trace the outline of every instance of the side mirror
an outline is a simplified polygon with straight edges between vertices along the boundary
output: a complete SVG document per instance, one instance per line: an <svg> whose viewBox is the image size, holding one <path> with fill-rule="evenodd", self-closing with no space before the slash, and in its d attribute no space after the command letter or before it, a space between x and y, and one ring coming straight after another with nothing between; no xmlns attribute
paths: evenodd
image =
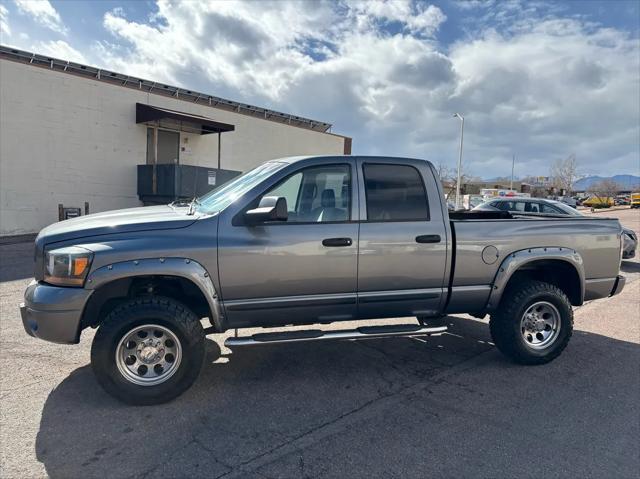
<svg viewBox="0 0 640 479"><path fill-rule="evenodd" d="M257 208L248 211L244 214L245 222L250 225L252 225L272 221L287 221L288 217L288 209L286 199L285 197L267 196L262 198Z"/></svg>

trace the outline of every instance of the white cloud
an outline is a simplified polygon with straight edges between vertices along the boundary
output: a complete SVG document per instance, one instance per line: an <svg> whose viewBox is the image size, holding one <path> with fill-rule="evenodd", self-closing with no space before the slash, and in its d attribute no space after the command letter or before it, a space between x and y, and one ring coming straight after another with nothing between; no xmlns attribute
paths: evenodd
<svg viewBox="0 0 640 479"><path fill-rule="evenodd" d="M483 160L504 158L510 149L516 153L524 152L530 164L529 172L542 169L554 158L575 152L585 171L601 170L605 164L627 158L626 168L639 174L638 147L639 143L640 99L638 72L640 68L638 42L624 33L609 29L589 29L576 20L549 20L537 24L527 31L506 38L493 32L468 43L458 43L452 50L450 56L459 79L450 103L469 112L469 126L473 125L477 138L473 140L471 153Z"/></svg>
<svg viewBox="0 0 640 479"><path fill-rule="evenodd" d="M437 7L407 1L347 3L265 2L176 3L160 0L153 23L140 23L128 20L120 11L106 14L103 26L114 35L114 44L101 43L101 55L110 68L149 78L196 88L333 122L337 131L354 136L354 152L409 155L451 163L455 162L459 124L450 117L455 110L466 115L465 156L471 172L484 176L510 172L511 153L519 154L518 173L546 173L552 160L575 152L584 172L602 171L604 161L638 174L638 134L640 95L638 88L639 43L624 32L550 14L539 18L521 10L514 26L499 33L489 27L445 49L437 43L437 32L447 16ZM516 15L518 2L511 2L502 9L510 15Z"/></svg>
<svg viewBox="0 0 640 479"><path fill-rule="evenodd" d="M4 5L0 4L0 40L4 40L5 36L11 36L11 30L9 24L9 14L8 10Z"/></svg>
<svg viewBox="0 0 640 479"><path fill-rule="evenodd" d="M358 18L358 25L371 25L381 21L392 22L398 22L405 25L410 31L430 36L434 34L446 19L445 15L437 6L420 3L416 4L408 0L369 0L361 2L349 4L352 13Z"/></svg>
<svg viewBox="0 0 640 479"><path fill-rule="evenodd" d="M44 55L48 55L59 59L68 60L73 62L86 64L89 63L84 55L66 42L62 40L58 40L56 41L40 42L35 45L33 49L39 53Z"/></svg>
<svg viewBox="0 0 640 479"><path fill-rule="evenodd" d="M299 71L311 65L312 59L305 50L305 40L321 41L332 36L332 22L338 18L329 5L305 3L302 10L296 2L229 2L211 3L185 2L175 4L162 0L158 4L159 11L155 18L164 19L162 23L139 23L129 21L118 12L111 11L104 16L104 27L125 46L101 43L101 55L115 67L125 68L136 75L151 77L166 81L176 81L180 74L190 68L244 94L261 93L274 98L290 83Z"/></svg>
<svg viewBox="0 0 640 479"><path fill-rule="evenodd" d="M367 0L367 1L348 3L349 14L355 18L357 27L362 30L373 28L379 23L398 23L413 33L429 36L433 36L448 17L436 6L422 3L415 3L410 0Z"/></svg>
<svg viewBox="0 0 640 479"><path fill-rule="evenodd" d="M373 53L362 42L377 42L390 48L404 42L417 46L419 51L429 45L403 33L393 38L381 34L375 22L399 22L409 31L432 35L446 18L439 9L430 5L414 5L409 1L383 2L364 2L347 7L346 13L338 10L330 3L303 3L292 1L262 2L176 3L160 0L155 18L164 20L158 23L140 23L127 20L121 12L113 11L105 14L104 25L126 47L102 44L101 53L117 66L129 65L137 75L158 76L167 81L175 81L184 68L198 68L209 78L246 94L265 96L275 100L282 100L282 94L302 75L328 63L332 67L350 59L343 51L349 51L360 56L359 61L366 63ZM421 53L417 51L408 53L409 68ZM387 60L379 57L378 67L386 69ZM401 54L406 52L393 50L388 53Z"/></svg>
<svg viewBox="0 0 640 479"><path fill-rule="evenodd" d="M106 13L102 23L112 38L83 49L61 40L36 43L36 51L84 63L99 59L101 67L332 122L336 132L354 136L354 153L409 155L454 165L457 155L459 123L451 117L456 110L465 115L465 161L471 173L487 177L510 173L511 154L517 153L516 174L546 174L553 160L575 152L583 173L639 172L640 128L640 49L637 39L626 32L563 16L551 8L540 15L536 2L500 2L495 5L462 3L461 9L444 12L433 5L408 0L347 3L282 1L244 2L177 2L158 0L157 10L148 21L130 21L121 8ZM443 25L457 10L479 20L481 27L467 30L465 37L444 47L437 38Z"/></svg>
<svg viewBox="0 0 640 479"><path fill-rule="evenodd" d="M425 8L418 10L417 14L407 20L408 25L414 30L422 31L430 35L435 33L443 22L446 21L446 17L442 11L437 7L430 5Z"/></svg>
<svg viewBox="0 0 640 479"><path fill-rule="evenodd" d="M67 30L63 23L59 14L49 1L50 0L14 0L14 2L21 13L31 16L36 22L51 30L62 34L66 34Z"/></svg>

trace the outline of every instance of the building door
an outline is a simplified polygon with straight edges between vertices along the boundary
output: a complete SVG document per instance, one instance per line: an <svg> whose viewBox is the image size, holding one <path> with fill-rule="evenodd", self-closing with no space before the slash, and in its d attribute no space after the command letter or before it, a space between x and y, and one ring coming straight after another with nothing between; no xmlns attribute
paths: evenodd
<svg viewBox="0 0 640 479"><path fill-rule="evenodd" d="M178 164L179 162L180 133L173 131L159 129L157 132L157 164Z"/></svg>
<svg viewBox="0 0 640 479"><path fill-rule="evenodd" d="M179 164L180 138L180 133L176 131L167 130L149 127L147 130L147 164Z"/></svg>

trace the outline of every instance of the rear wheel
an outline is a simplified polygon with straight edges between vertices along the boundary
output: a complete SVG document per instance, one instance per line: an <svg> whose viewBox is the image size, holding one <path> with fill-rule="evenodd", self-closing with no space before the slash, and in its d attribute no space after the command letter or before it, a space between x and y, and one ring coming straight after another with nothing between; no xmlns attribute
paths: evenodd
<svg viewBox="0 0 640 479"><path fill-rule="evenodd" d="M505 292L498 310L491 316L490 325L491 334L496 347L505 355L516 362L529 365L542 364L552 361L566 348L573 331L573 314L570 302L566 295L555 285L535 280L525 280L509 286Z"/></svg>
<svg viewBox="0 0 640 479"><path fill-rule="evenodd" d="M117 307L109 313L97 332L92 345L91 356L92 367L99 383L110 394L124 402L136 405L160 404L172 400L191 386L199 374L204 359L204 333L199 320L187 307L172 299L163 297L143 297L131 300Z"/></svg>

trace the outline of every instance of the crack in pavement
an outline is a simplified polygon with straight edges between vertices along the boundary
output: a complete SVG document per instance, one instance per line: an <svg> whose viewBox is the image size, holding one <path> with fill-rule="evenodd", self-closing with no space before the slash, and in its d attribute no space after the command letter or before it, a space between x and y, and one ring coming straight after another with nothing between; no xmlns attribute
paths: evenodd
<svg viewBox="0 0 640 479"><path fill-rule="evenodd" d="M128 478L144 479L155 476L156 471L164 466L172 463L177 455L191 446L196 445L208 453L207 456L209 460L212 460L226 468L227 471L216 476L210 476L214 479L221 477L231 471L232 467L220 460L214 455L212 450L197 439L196 434L198 433L194 433L191 439L180 448L176 450L165 460L160 463L155 464L143 471L133 474Z"/></svg>

